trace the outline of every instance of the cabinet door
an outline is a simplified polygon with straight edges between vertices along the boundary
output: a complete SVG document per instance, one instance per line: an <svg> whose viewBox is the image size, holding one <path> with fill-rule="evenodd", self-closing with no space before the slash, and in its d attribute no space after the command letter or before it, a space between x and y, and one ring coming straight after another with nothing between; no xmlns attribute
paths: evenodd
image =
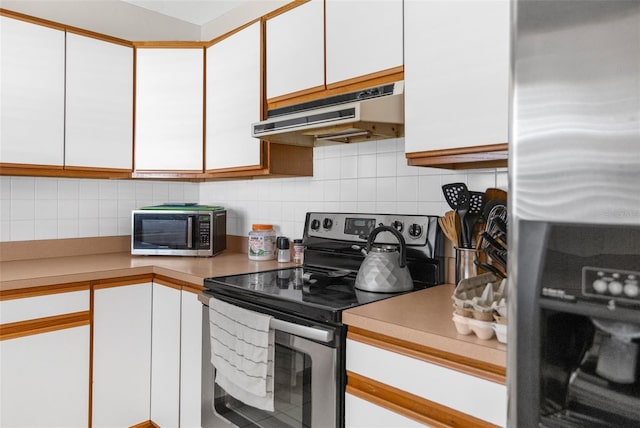
<svg viewBox="0 0 640 428"><path fill-rule="evenodd" d="M152 283L126 285L94 290L93 368L92 427L119 427L130 426L150 420L151 326Z"/></svg>
<svg viewBox="0 0 640 428"><path fill-rule="evenodd" d="M0 71L1 75L0 84L0 162L57 166L63 166L64 136L65 32L5 17L0 17Z"/></svg>
<svg viewBox="0 0 640 428"><path fill-rule="evenodd" d="M403 0L358 1L350 0L326 0L326 81L327 85L401 66L403 65Z"/></svg>
<svg viewBox="0 0 640 428"><path fill-rule="evenodd" d="M451 369L349 339L347 339L346 350L346 370L401 390L481 420L500 426L505 426L507 411L507 394L505 385L473 376Z"/></svg>
<svg viewBox="0 0 640 428"><path fill-rule="evenodd" d="M201 426L202 379L201 375L202 353L202 321L203 305L198 299L197 293L182 290L181 336L180 347L181 351L180 370L180 428L195 428Z"/></svg>
<svg viewBox="0 0 640 428"><path fill-rule="evenodd" d="M137 48L136 53L136 111L135 134L135 155L134 164L136 170L167 171L194 171L201 172L203 167L203 92L204 88L203 65L204 55L202 49L145 49Z"/></svg>
<svg viewBox="0 0 640 428"><path fill-rule="evenodd" d="M207 79L206 99L207 105L206 170L250 166L260 166L261 141L251 136L250 124L260 120L260 72L260 23L256 22L250 26L213 45L207 49L206 75Z"/></svg>
<svg viewBox="0 0 640 428"><path fill-rule="evenodd" d="M324 0L311 0L311 1L266 21L266 76L267 86L266 95L268 99L312 88L324 88Z"/></svg>
<svg viewBox="0 0 640 428"><path fill-rule="evenodd" d="M391 427L414 428L424 428L427 426L418 422L362 399L353 395L347 393L345 401L345 428L387 428Z"/></svg>
<svg viewBox="0 0 640 428"><path fill-rule="evenodd" d="M89 351L90 326L86 325L6 340L0 342L0 426L9 427L86 427L89 419Z"/></svg>
<svg viewBox="0 0 640 428"><path fill-rule="evenodd" d="M405 82L407 90L405 96L405 152L414 152L507 143L508 123L509 41L509 0L426 1L406 0L405 5Z"/></svg>
<svg viewBox="0 0 640 428"><path fill-rule="evenodd" d="M102 168L132 169L133 103L133 48L119 45L69 33L66 39L66 89L65 166L93 167Z"/></svg>
<svg viewBox="0 0 640 428"><path fill-rule="evenodd" d="M170 287L153 283L152 325L151 374L151 420L160 426L167 427L179 427L180 377L180 357L181 291Z"/></svg>

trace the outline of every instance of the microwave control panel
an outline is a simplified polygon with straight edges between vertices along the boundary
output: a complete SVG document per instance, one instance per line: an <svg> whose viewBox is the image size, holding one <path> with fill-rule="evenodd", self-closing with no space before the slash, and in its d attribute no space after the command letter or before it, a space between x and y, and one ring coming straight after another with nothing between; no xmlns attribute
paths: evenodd
<svg viewBox="0 0 640 428"><path fill-rule="evenodd" d="M210 248L211 224L212 215L197 215L198 231L198 248L202 249L206 249Z"/></svg>

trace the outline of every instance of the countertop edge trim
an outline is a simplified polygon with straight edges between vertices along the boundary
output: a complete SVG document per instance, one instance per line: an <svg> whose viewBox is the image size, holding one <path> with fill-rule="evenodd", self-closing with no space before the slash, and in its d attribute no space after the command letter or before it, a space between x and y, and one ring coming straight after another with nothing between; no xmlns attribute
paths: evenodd
<svg viewBox="0 0 640 428"><path fill-rule="evenodd" d="M357 327L348 326L347 338L352 340L370 345L393 352L451 369L483 379L501 384L506 384L506 368L497 365L451 353L426 346L362 329Z"/></svg>
<svg viewBox="0 0 640 428"><path fill-rule="evenodd" d="M159 274L153 274L153 281L156 283L173 288L190 292L195 293L199 293L204 290L204 287L190 282L174 278L165 275Z"/></svg>
<svg viewBox="0 0 640 428"><path fill-rule="evenodd" d="M467 414L432 401L349 371L347 371L347 381L346 392L367 401L409 418L433 427L455 427L482 428L497 427L495 425Z"/></svg>
<svg viewBox="0 0 640 428"><path fill-rule="evenodd" d="M144 274L127 276L123 277L119 277L99 279L91 281L93 289L96 290L115 287L139 284L153 281L153 273L146 273Z"/></svg>

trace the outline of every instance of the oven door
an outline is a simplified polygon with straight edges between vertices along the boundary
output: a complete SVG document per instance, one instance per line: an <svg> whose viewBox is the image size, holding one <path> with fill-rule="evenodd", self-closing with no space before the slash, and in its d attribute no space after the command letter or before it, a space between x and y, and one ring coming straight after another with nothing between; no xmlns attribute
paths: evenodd
<svg viewBox="0 0 640 428"><path fill-rule="evenodd" d="M313 327L275 318L271 322L275 332L274 381L275 412L269 412L249 406L227 394L220 386L214 383L215 370L211 363L211 351L209 313L209 308L205 305L203 309L203 350L202 373L203 380L202 421L203 428L234 427L279 427L283 428L322 427L336 426L341 401L338 395L339 375L338 350L330 343L335 343L335 332L325 326Z"/></svg>

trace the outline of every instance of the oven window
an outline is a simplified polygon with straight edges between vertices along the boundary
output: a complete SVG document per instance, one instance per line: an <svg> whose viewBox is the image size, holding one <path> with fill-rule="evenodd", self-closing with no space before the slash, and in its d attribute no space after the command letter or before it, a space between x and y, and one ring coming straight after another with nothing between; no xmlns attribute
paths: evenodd
<svg viewBox="0 0 640 428"><path fill-rule="evenodd" d="M144 243L162 247L177 248L186 248L188 243L187 240L188 223L186 219L159 219L142 219L142 226L141 241Z"/></svg>
<svg viewBox="0 0 640 428"><path fill-rule="evenodd" d="M216 384L214 405L217 413L239 427L284 428L290 427L294 428L311 427L311 359L309 355L280 344L275 343L274 372L274 384L275 412L269 412L251 407L232 397Z"/></svg>

